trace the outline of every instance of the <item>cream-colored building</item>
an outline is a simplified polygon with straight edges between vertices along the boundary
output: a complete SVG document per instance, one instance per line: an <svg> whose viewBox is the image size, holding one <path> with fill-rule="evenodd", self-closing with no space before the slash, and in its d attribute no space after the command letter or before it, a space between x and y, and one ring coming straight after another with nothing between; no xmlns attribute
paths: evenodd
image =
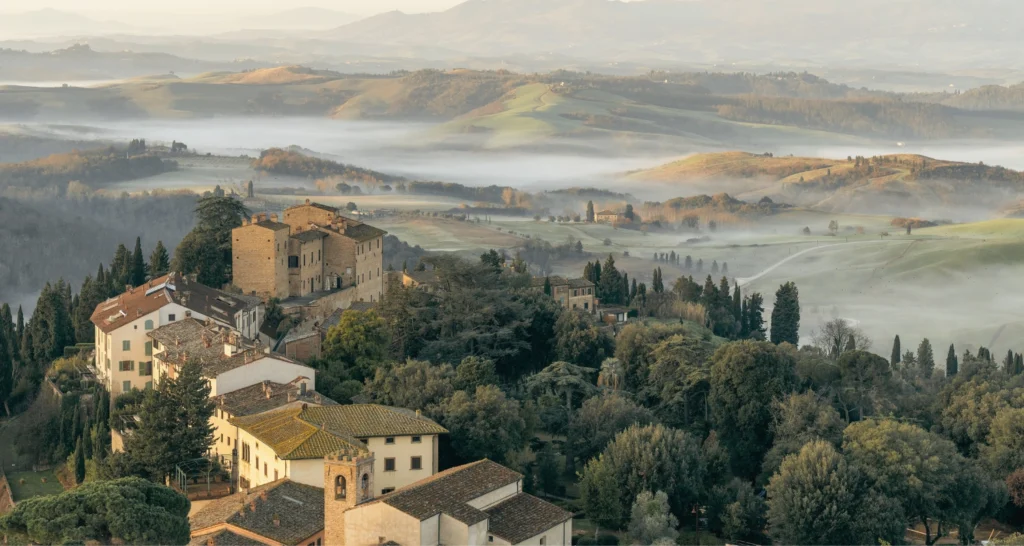
<svg viewBox="0 0 1024 546"><path fill-rule="evenodd" d="M605 210L598 212L595 216L596 223L604 223L617 224L626 222L625 216L618 212L611 210Z"/></svg>
<svg viewBox="0 0 1024 546"><path fill-rule="evenodd" d="M573 514L523 491L522 475L489 460L485 460L450 469L384 495L376 495L376 455L364 450L349 449L328 456L324 466L324 542L331 545L366 546L388 543L407 545L455 545L478 546L521 544L551 546L567 546L571 544Z"/></svg>
<svg viewBox="0 0 1024 546"><path fill-rule="evenodd" d="M232 419L231 423L238 428L237 446L239 450L238 474L241 487L254 487L284 478L311 485L322 485L325 455L341 449L361 449L373 452L376 458L375 470L377 477L374 494L384 494L434 474L438 471L439 436L448 432L435 422L413 411L378 405L300 406Z"/></svg>
<svg viewBox="0 0 1024 546"><path fill-rule="evenodd" d="M210 320L221 326L232 328L251 340L257 337L263 313L262 304L252 298L241 297L207 287L186 276L173 273L153 280L98 305L91 316L95 329L95 365L97 377L113 397L130 390L152 387L154 378L153 349L148 334L160 327L189 318Z"/></svg>
<svg viewBox="0 0 1024 546"><path fill-rule="evenodd" d="M312 202L307 199L305 203L284 210L283 222L279 222L276 214L258 214L233 231L233 284L245 293L270 298L304 297L317 292L350 289L357 291L352 301L376 302L381 300L384 291L383 238L386 232L342 215L336 208Z"/></svg>

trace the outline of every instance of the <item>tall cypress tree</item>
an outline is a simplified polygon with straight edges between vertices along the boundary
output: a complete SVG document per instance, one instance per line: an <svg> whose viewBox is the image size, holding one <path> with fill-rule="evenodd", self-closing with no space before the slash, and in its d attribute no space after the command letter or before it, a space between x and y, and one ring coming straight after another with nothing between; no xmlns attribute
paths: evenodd
<svg viewBox="0 0 1024 546"><path fill-rule="evenodd" d="M719 301L718 289L715 284L711 275L707 275L701 294L701 303L709 313L716 308Z"/></svg>
<svg viewBox="0 0 1024 546"><path fill-rule="evenodd" d="M687 255L684 260L684 268L687 270L691 270L693 266L693 261L691 256Z"/></svg>
<svg viewBox="0 0 1024 546"><path fill-rule="evenodd" d="M901 346L900 339L899 335L896 335L893 344L891 355L890 364L895 368L901 361Z"/></svg>
<svg viewBox="0 0 1024 546"><path fill-rule="evenodd" d="M799 342L800 310L798 287L792 282L788 282L780 287L776 294L776 300L771 319L770 341L775 344L787 342L797 346Z"/></svg>
<svg viewBox="0 0 1024 546"><path fill-rule="evenodd" d="M131 286L142 286L146 281L146 268L145 259L142 251L141 238L137 236L132 256L132 262L130 280Z"/></svg>
<svg viewBox="0 0 1024 546"><path fill-rule="evenodd" d="M744 322L742 310L742 297L738 283L734 283L734 286L732 302L732 311L734 316L741 324ZM745 330L745 324L743 328Z"/></svg>
<svg viewBox="0 0 1024 546"><path fill-rule="evenodd" d="M935 365L933 352L929 339L924 338L918 348L917 355L917 362L920 370L923 377L930 378L934 371Z"/></svg>
<svg viewBox="0 0 1024 546"><path fill-rule="evenodd" d="M550 277L545 277L544 283L543 286L543 291L546 295L551 296L552 294L552 288L550 280Z"/></svg>
<svg viewBox="0 0 1024 546"><path fill-rule="evenodd" d="M727 277L722 277L720 281L718 291L720 299L718 304L722 307L731 312L732 304L732 299L730 296L731 292L729 283Z"/></svg>
<svg viewBox="0 0 1024 546"><path fill-rule="evenodd" d="M74 452L74 471L76 484L82 484L85 480L86 473L85 462L85 457L82 438L80 436L77 440Z"/></svg>
<svg viewBox="0 0 1024 546"><path fill-rule="evenodd" d="M1015 361L1014 354L1012 350L1008 350L1007 354L1004 358L1003 362L1004 372L1012 376L1015 372Z"/></svg>
<svg viewBox="0 0 1024 546"><path fill-rule="evenodd" d="M589 224L595 222L595 212L594 205L593 201L588 201L587 205L586 214L586 220Z"/></svg>
<svg viewBox="0 0 1024 546"><path fill-rule="evenodd" d="M637 280L634 278L631 283L630 294L629 298L631 302L635 300L638 294L638 289Z"/></svg>
<svg viewBox="0 0 1024 546"><path fill-rule="evenodd" d="M946 362L946 377L953 377L957 375L958 371L958 358L956 354L955 349L953 344L951 344L948 351Z"/></svg>
<svg viewBox="0 0 1024 546"><path fill-rule="evenodd" d="M745 327L747 337L752 339L765 340L765 330L763 314L764 310L763 301L763 297L760 293L756 292L744 299L746 310L746 323Z"/></svg>
<svg viewBox="0 0 1024 546"><path fill-rule="evenodd" d="M4 410L13 388L13 381L14 369L10 347L12 340L10 340L8 332L0 332L0 410ZM5 410L4 414L8 413Z"/></svg>

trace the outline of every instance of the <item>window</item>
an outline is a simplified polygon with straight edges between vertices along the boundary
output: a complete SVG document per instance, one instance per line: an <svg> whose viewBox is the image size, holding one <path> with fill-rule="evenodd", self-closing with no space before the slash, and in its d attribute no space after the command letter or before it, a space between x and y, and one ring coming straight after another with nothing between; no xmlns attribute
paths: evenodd
<svg viewBox="0 0 1024 546"><path fill-rule="evenodd" d="M488 535L488 541L489 543L493 543L494 542L494 538L493 535Z"/></svg>
<svg viewBox="0 0 1024 546"><path fill-rule="evenodd" d="M546 537L541 537L539 541L540 546L545 546L546 544Z"/></svg>
<svg viewBox="0 0 1024 546"><path fill-rule="evenodd" d="M169 314L168 316L168 320L169 322L173 322L176 321L176 315L174 314Z"/></svg>
<svg viewBox="0 0 1024 546"><path fill-rule="evenodd" d="M302 257L303 261L302 265L305 266L307 262L306 261L306 257L303 253Z"/></svg>
<svg viewBox="0 0 1024 546"><path fill-rule="evenodd" d="M149 342L146 342L144 348L145 352L145 356L152 356L153 352L153 344L151 341L147 341Z"/></svg>
<svg viewBox="0 0 1024 546"><path fill-rule="evenodd" d="M227 446L230 447L231 445L231 439L229 436L226 440Z"/></svg>
<svg viewBox="0 0 1024 546"><path fill-rule="evenodd" d="M154 325L152 320L146 320L144 324L144 328L148 331L153 329Z"/></svg>
<svg viewBox="0 0 1024 546"><path fill-rule="evenodd" d="M255 465L258 472L259 466L260 468L260 463L258 455L256 456L255 457ZM258 445L257 448L258 450Z"/></svg>
<svg viewBox="0 0 1024 546"><path fill-rule="evenodd" d="M414 443L421 443L421 436L413 436L411 442Z"/></svg>
<svg viewBox="0 0 1024 546"><path fill-rule="evenodd" d="M274 479L276 482L279 478L278 475L278 471L279 470L275 469L274 474Z"/></svg>
<svg viewBox="0 0 1024 546"><path fill-rule="evenodd" d="M390 445L396 444L395 443L395 438L393 437L389 437L385 438L385 444Z"/></svg>
<svg viewBox="0 0 1024 546"><path fill-rule="evenodd" d="M411 463L410 470L422 470L422 458L419 456L415 456L411 458Z"/></svg>
<svg viewBox="0 0 1024 546"><path fill-rule="evenodd" d="M289 256L288 259L288 267L291 268L298 268L299 266L298 260L298 256Z"/></svg>
<svg viewBox="0 0 1024 546"><path fill-rule="evenodd" d="M390 488L383 488L381 492L382 495L385 495L391 493L396 489L392 487L388 487Z"/></svg>
<svg viewBox="0 0 1024 546"><path fill-rule="evenodd" d="M126 380L127 381L123 381L122 390L123 392L127 392L132 390L132 387L131 382Z"/></svg>
<svg viewBox="0 0 1024 546"><path fill-rule="evenodd" d="M135 369L135 365L134 361L126 360L128 361L119 361L119 371L123 372L132 371Z"/></svg>
<svg viewBox="0 0 1024 546"><path fill-rule="evenodd" d="M335 499L338 500L345 499L347 496L347 485L345 477L341 476L337 476L335 479Z"/></svg>
<svg viewBox="0 0 1024 546"><path fill-rule="evenodd" d="M242 454L241 459L248 463L250 460L250 447L247 443L243 443L242 448Z"/></svg>
<svg viewBox="0 0 1024 546"><path fill-rule="evenodd" d="M152 362L139 362L139 375L144 377L153 375L152 370Z"/></svg>
<svg viewBox="0 0 1024 546"><path fill-rule="evenodd" d="M385 458L385 465L384 470L387 472L393 472L396 470L395 459L393 458Z"/></svg>
<svg viewBox="0 0 1024 546"><path fill-rule="evenodd" d="M222 443L224 443L224 435L222 434L220 434L220 439L218 440Z"/></svg>
<svg viewBox="0 0 1024 546"><path fill-rule="evenodd" d="M146 390L151 390L152 388L153 383L152 380L146 382L144 387L145 387Z"/></svg>
<svg viewBox="0 0 1024 546"><path fill-rule="evenodd" d="M131 345L130 340L123 340L122 343L122 350L125 351L130 351Z"/></svg>
<svg viewBox="0 0 1024 546"><path fill-rule="evenodd" d="M264 476L267 477L268 475L268 467L266 462L264 462L263 469Z"/></svg>

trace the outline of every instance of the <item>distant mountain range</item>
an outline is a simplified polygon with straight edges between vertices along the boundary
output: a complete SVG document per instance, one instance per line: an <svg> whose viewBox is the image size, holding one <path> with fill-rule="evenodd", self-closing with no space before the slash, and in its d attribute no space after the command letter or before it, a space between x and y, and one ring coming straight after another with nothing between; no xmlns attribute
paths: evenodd
<svg viewBox="0 0 1024 546"><path fill-rule="evenodd" d="M1018 64L1011 58L1024 42L1024 34L1014 22L1024 16L1024 3L1014 0L814 0L649 0L629 2L614 0L469 0L444 12L423 14L386 13L346 25L323 36L349 42L416 45L439 45L477 55L503 55L549 52L584 58L599 57L616 60L673 58L683 61L731 61L757 59L840 61L850 64L909 63L942 63L947 66Z"/></svg>

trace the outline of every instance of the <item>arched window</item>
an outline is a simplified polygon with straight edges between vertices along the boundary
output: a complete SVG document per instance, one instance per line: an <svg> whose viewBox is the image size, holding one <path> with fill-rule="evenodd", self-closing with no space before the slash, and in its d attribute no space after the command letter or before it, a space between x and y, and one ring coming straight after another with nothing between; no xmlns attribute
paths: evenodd
<svg viewBox="0 0 1024 546"><path fill-rule="evenodd" d="M338 475L335 480L335 496L336 500L341 500L347 498L347 482L344 476Z"/></svg>
<svg viewBox="0 0 1024 546"><path fill-rule="evenodd" d="M369 478L368 474L363 474L361 481L361 498L364 499L370 498L370 487Z"/></svg>
<svg viewBox="0 0 1024 546"><path fill-rule="evenodd" d="M145 331L146 330L152 330L154 325L153 321L151 320L146 320L144 324Z"/></svg>

